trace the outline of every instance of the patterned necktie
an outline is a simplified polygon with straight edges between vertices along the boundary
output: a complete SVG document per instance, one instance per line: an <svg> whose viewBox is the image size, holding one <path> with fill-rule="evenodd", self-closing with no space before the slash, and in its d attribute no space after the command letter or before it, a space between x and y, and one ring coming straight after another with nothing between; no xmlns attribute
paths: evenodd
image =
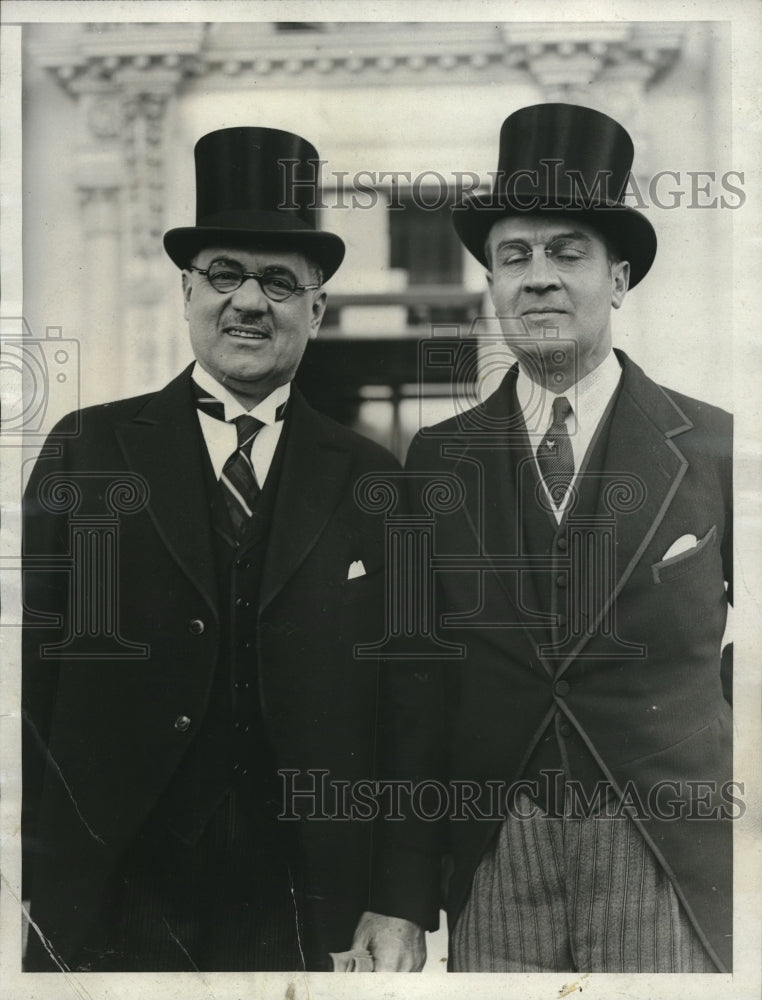
<svg viewBox="0 0 762 1000"><path fill-rule="evenodd" d="M571 443L565 422L566 418L571 412L571 405L566 397L562 396L554 399L552 409L553 417L552 422L537 449L537 458L541 473L554 504L559 507L563 501L574 476L574 459Z"/></svg>
<svg viewBox="0 0 762 1000"><path fill-rule="evenodd" d="M226 503L236 535L240 534L250 518L260 492L251 461L251 450L254 439L261 428L265 426L263 422L247 414L242 414L234 419L237 435L237 447L224 464L220 478ZM224 403L206 394L194 381L193 386L198 409L218 420L225 421ZM285 403L276 410L276 420L282 419Z"/></svg>
<svg viewBox="0 0 762 1000"><path fill-rule="evenodd" d="M264 426L263 422L247 414L242 414L235 418L237 437L237 449L226 461L221 472L220 481L224 488L226 501L236 534L240 534L251 516L260 492L251 461L251 450L254 439L259 431Z"/></svg>

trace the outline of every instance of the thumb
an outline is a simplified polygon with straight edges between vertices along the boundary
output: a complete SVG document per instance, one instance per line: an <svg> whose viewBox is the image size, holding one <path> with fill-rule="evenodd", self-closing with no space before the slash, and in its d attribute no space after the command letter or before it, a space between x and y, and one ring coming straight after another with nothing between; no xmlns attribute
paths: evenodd
<svg viewBox="0 0 762 1000"><path fill-rule="evenodd" d="M352 942L352 949L367 949L370 941L370 929L368 924L363 915L360 919L355 930Z"/></svg>

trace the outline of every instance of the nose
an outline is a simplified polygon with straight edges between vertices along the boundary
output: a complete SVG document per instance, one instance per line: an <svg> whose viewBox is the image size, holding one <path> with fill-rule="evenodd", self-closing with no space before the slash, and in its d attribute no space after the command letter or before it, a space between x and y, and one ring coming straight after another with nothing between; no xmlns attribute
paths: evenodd
<svg viewBox="0 0 762 1000"><path fill-rule="evenodd" d="M270 301L265 295L259 280L253 277L246 277L238 289L231 294L231 305L242 312L254 311L263 312L267 310Z"/></svg>
<svg viewBox="0 0 762 1000"><path fill-rule="evenodd" d="M533 252L528 262L524 276L524 286L526 290L537 292L559 288L559 283L557 270L551 260L541 247L537 247Z"/></svg>

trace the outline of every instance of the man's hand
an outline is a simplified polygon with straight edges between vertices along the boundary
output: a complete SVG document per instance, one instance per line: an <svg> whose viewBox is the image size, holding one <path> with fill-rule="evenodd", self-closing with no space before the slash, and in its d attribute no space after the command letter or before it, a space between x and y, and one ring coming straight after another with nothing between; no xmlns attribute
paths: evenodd
<svg viewBox="0 0 762 1000"><path fill-rule="evenodd" d="M366 949L374 959L374 971L415 972L422 971L426 958L425 932L419 925L405 919L390 917L367 911L362 914L356 928L352 945L353 949Z"/></svg>

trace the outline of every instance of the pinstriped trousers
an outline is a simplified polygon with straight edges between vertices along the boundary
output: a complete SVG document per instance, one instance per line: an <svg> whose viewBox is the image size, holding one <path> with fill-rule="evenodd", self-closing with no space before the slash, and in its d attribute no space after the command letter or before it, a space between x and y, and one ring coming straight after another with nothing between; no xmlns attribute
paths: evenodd
<svg viewBox="0 0 762 1000"><path fill-rule="evenodd" d="M537 972L560 971L649 973L658 972L708 973L717 971L687 917L669 881L637 828L628 817L600 815L587 818L551 818L538 813L530 818L509 814L491 848L485 853L475 873L469 897L451 935L451 966L454 972ZM518 795L516 813L531 816L533 803L524 793Z"/></svg>

